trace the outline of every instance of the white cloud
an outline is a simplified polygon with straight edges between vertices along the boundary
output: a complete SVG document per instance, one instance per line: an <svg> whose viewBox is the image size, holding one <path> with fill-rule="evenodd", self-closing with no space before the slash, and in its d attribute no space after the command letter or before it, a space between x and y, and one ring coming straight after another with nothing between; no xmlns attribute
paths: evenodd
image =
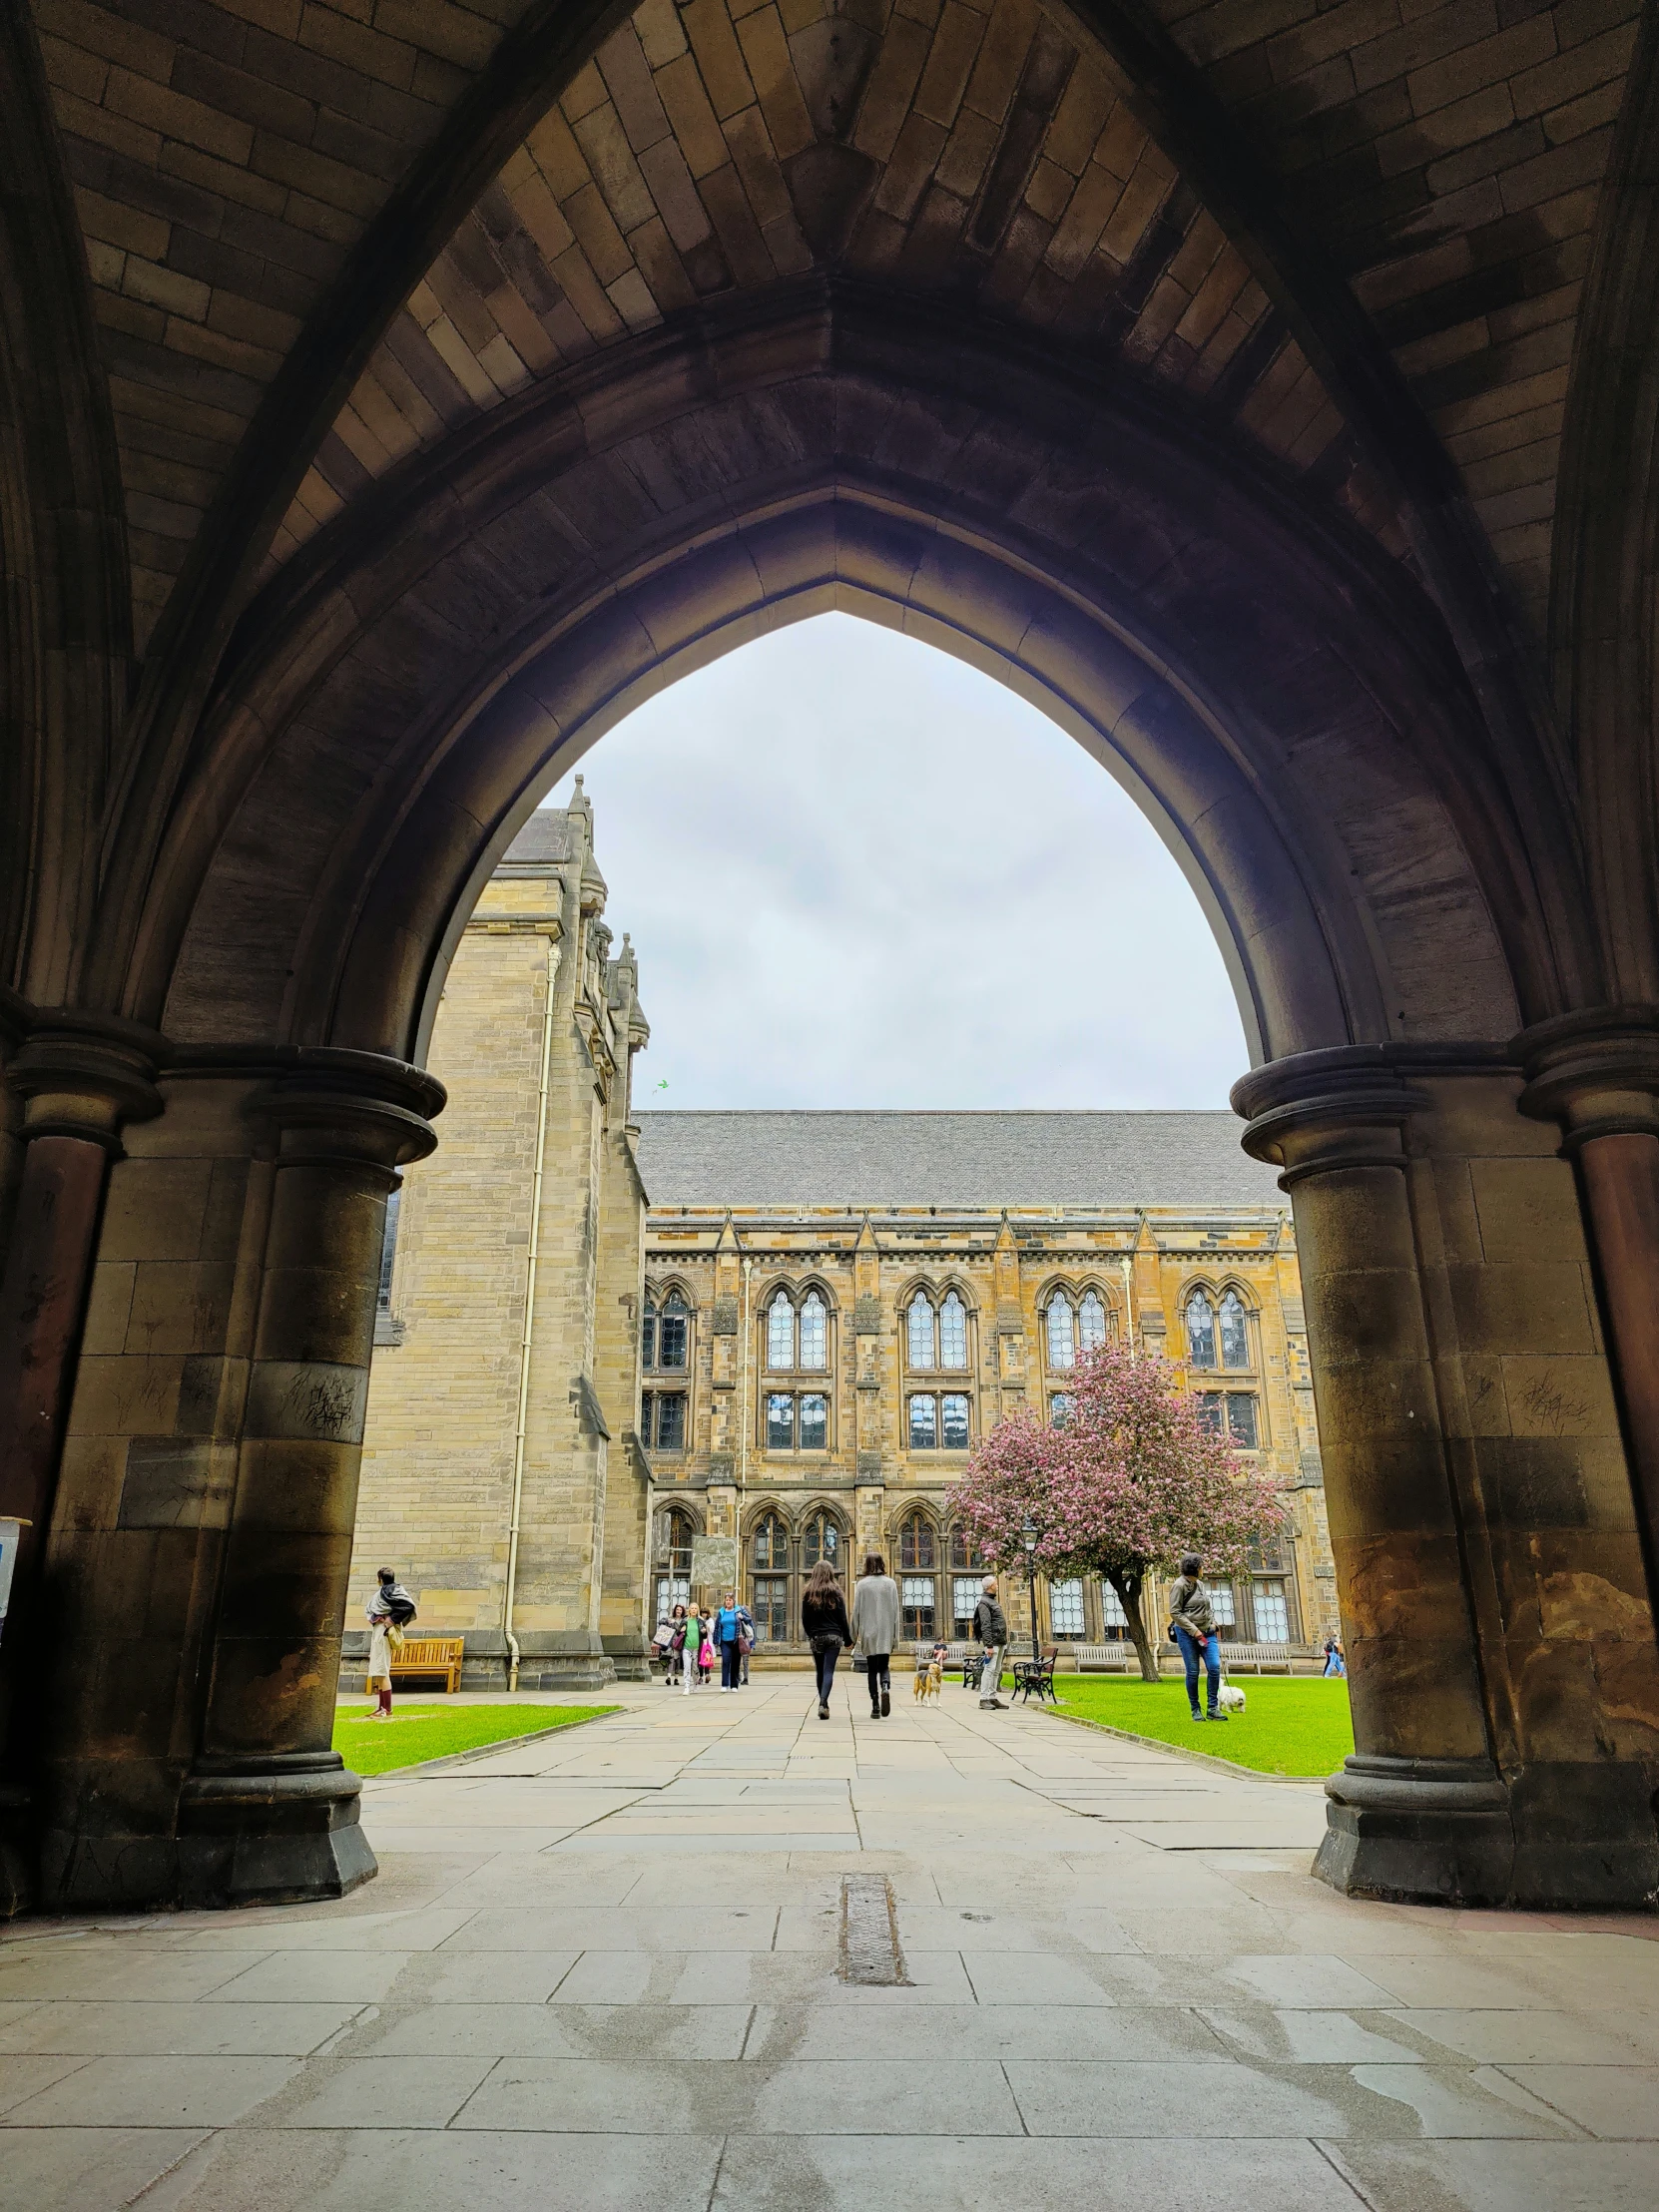
<svg viewBox="0 0 1659 2212"><path fill-rule="evenodd" d="M635 1071L639 1104L684 1107L1219 1107L1248 1058L1231 986L1206 920L1179 868L1132 801L1065 733L999 685L931 647L846 616L830 614L744 647L658 696L608 734L582 764L614 929L633 934L653 1041Z"/></svg>

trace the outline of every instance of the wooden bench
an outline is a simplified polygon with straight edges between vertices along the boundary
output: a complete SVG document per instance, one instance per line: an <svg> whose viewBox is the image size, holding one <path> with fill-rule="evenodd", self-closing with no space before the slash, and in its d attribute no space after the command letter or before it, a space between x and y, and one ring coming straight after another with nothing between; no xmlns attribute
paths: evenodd
<svg viewBox="0 0 1659 2212"><path fill-rule="evenodd" d="M458 1636L407 1637L391 1660L391 1674L394 1684L400 1677L444 1675L446 1694L456 1692L460 1686L465 1638Z"/></svg>
<svg viewBox="0 0 1659 2212"><path fill-rule="evenodd" d="M1270 1670L1281 1671L1288 1675L1292 1674L1294 1659L1308 1656L1304 1647L1289 1644L1233 1643L1224 1638L1219 1648L1223 1671L1249 1669L1260 1675Z"/></svg>

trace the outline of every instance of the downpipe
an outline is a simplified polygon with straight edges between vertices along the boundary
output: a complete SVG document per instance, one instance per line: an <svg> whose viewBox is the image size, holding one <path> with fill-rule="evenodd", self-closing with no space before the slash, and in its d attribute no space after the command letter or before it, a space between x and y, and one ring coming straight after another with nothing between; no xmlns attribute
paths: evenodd
<svg viewBox="0 0 1659 2212"><path fill-rule="evenodd" d="M504 1639L508 1654L508 1692L517 1694L522 1653L513 1626L527 1434L532 1351L539 1259L539 1239L545 1161L546 1129L554 1023L554 989L558 960L557 940L547 939L547 960L527 1254L523 1326L520 1353L504 1616Z"/></svg>

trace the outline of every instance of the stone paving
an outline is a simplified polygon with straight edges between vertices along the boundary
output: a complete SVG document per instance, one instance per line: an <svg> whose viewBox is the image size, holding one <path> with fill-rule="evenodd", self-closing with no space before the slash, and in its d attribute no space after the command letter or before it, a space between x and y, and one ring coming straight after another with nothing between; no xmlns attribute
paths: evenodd
<svg viewBox="0 0 1659 2212"><path fill-rule="evenodd" d="M760 1676L745 1694L627 1689L622 1713L566 1733L365 1785L364 1816L383 1874L339 1905L132 1921L24 1924L0 1939L0 2205L8 2212L330 2212L347 2207L677 2212L1070 2212L1082 2207L1241 2212L1648 2212L1659 2200L1659 1921L1442 1912L1343 1902L1306 1872L1324 1818L1318 1786L1257 1781L1025 1711L982 1714L959 1690L917 1710L905 1680L887 1723L861 1720L862 1690L820 1723L802 1675Z"/></svg>

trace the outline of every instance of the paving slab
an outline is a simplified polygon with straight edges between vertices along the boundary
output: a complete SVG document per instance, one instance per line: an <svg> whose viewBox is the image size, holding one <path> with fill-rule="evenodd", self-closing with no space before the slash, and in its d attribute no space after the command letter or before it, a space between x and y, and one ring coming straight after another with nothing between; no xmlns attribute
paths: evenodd
<svg viewBox="0 0 1659 2212"><path fill-rule="evenodd" d="M362 1806L382 1876L335 1905L22 1925L0 1933L0 2212L343 2212L373 2200L409 2212L1040 2212L1186 2202L1271 2212L1659 2212L1659 1923L1647 1918L1480 1914L1346 1902L1310 1877L1325 1806L1320 1785L1265 1783L1026 1713L946 1701L871 1724L841 1690L824 1724L799 1680L784 1674L732 1699L625 1687L615 1716L466 1762L371 1779ZM885 1976L843 1979L840 1903L847 1878L891 1892L898 1952Z"/></svg>

